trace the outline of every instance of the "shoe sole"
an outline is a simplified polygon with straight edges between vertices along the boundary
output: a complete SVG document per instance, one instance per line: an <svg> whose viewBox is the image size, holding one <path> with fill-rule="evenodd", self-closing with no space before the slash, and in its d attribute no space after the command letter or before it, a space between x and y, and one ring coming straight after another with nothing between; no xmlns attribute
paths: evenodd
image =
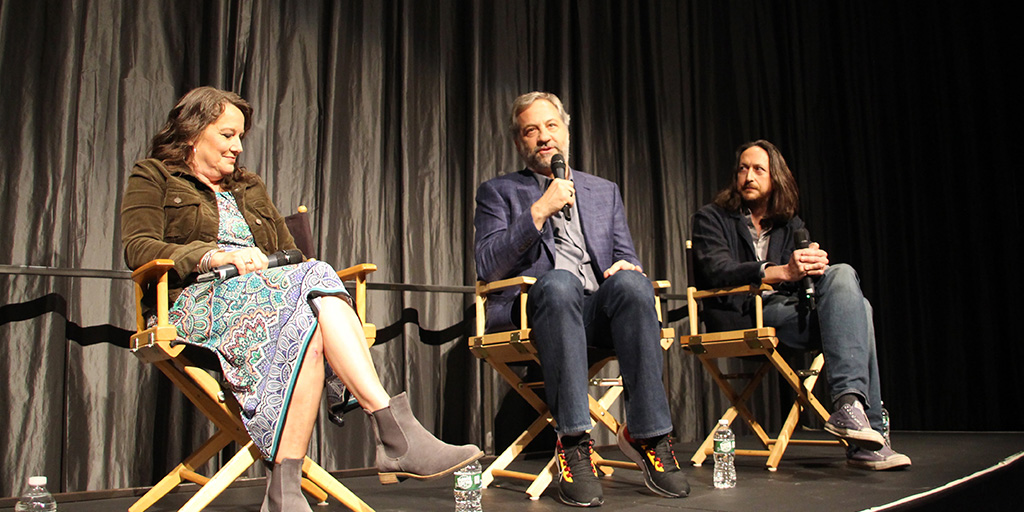
<svg viewBox="0 0 1024 512"><path fill-rule="evenodd" d="M687 497L689 493L676 494L658 487L650 476L645 463L643 454L640 453L627 442L623 436L617 434L617 443L620 450L624 455L637 465L644 476L645 484L649 490L660 496L670 498L678 498ZM620 431L624 427L620 426Z"/></svg>
<svg viewBox="0 0 1024 512"><path fill-rule="evenodd" d="M394 472L378 473L379 481L384 485L398 483L408 478L412 478L418 480L427 480L440 477L451 474L460 468L480 458L485 454L481 450L475 455L445 470L429 475L422 475L405 472Z"/></svg>
<svg viewBox="0 0 1024 512"><path fill-rule="evenodd" d="M852 466L857 468L876 471L881 471L906 468L911 467L911 462L910 458L904 455L894 456L891 460L881 461L863 461L851 459L847 459L847 463Z"/></svg>
<svg viewBox="0 0 1024 512"><path fill-rule="evenodd" d="M835 436L854 443L861 448L871 451L876 451L882 448L884 444L884 437L876 431L869 429L866 431L858 431L837 427L830 423L826 422L824 428L825 431Z"/></svg>
<svg viewBox="0 0 1024 512"><path fill-rule="evenodd" d="M558 495L558 500L562 503L566 505L583 508L590 507L595 507L602 506L604 501L602 497L597 497L589 503L578 502L570 499L561 493L560 489Z"/></svg>

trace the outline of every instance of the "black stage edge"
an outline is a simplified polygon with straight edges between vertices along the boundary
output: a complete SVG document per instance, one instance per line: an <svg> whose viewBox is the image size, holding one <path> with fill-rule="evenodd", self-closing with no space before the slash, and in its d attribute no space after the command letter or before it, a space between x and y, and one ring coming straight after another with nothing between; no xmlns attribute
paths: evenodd
<svg viewBox="0 0 1024 512"><path fill-rule="evenodd" d="M710 461L696 468L689 465L689 457L696 444L676 445L677 456L693 487L690 498L665 500L646 490L640 472L618 469L611 477L602 478L605 497L604 511L647 510L658 512L682 511L846 511L969 510L982 508L988 511L1024 510L1019 491L1024 482L1024 432L1003 433L895 432L893 438L896 449L911 456L914 466L907 470L873 473L846 466L843 452L839 447L790 446L777 472L763 470L763 460L743 456L737 460L738 486L731 490L714 490ZM449 511L454 509L451 477L428 482L408 481L392 486L380 486L375 475L363 471L337 472L342 482L378 511ZM526 482L499 480L483 493L484 511L564 511L573 510L558 503L552 487L539 499L531 502L525 494ZM90 512L126 510L146 489L86 492L57 495L60 512ZM263 479L237 482L205 510L213 511L258 511L263 498ZM171 493L149 510L156 512L175 510L189 498L190 492ZM540 454L510 467L521 471L540 470L549 455ZM326 505L312 507L315 512L329 512L348 510L333 500ZM13 510L13 499L0 499L0 511ZM756 439L743 437L739 447L755 448ZM605 448L601 453L610 458L621 458L615 448Z"/></svg>

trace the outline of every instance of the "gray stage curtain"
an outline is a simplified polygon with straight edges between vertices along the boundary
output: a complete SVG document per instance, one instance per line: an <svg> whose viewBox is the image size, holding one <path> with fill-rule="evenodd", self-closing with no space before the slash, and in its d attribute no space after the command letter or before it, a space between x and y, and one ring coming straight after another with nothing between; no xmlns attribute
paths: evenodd
<svg viewBox="0 0 1024 512"><path fill-rule="evenodd" d="M238 91L257 109L241 162L263 176L282 212L306 204L313 213L320 258L341 267L366 260L380 266L372 280L453 285L474 283L472 215L477 184L521 166L506 133L508 105L517 94L538 88L560 94L572 116L573 166L619 183L639 255L649 276L673 280L675 293L685 293L683 249L692 213L726 181L736 145L764 137L782 147L803 191L802 215L834 260L854 263L875 306L885 395L896 429L1022 429L1019 373L1011 366L1024 352L1010 337L1009 321L1018 304L1003 283L1015 273L1019 206L1011 160L1008 63L1019 42L998 8L941 1L920 12L904 6L806 2L413 1L0 1L0 263L123 270L117 215L126 175L178 97L193 86L212 85ZM16 494L30 474L47 474L55 492L151 485L206 437L210 427L163 378L111 341L133 324L129 281L0 275L0 458L0 495ZM460 294L370 292L369 320L398 334L371 351L389 392L411 391L413 408L428 427L450 441L493 442L481 416L483 400L508 403L507 388L483 397L483 382L498 383L466 350L465 336L431 345L424 336L460 325L469 302ZM676 348L665 354L677 438L686 442L702 437L723 407L723 400L691 358ZM372 465L369 427L363 414L350 414L343 429L321 422L310 451L328 470ZM771 387L757 401L777 425L780 406ZM679 321L684 302L670 302L671 317Z"/></svg>

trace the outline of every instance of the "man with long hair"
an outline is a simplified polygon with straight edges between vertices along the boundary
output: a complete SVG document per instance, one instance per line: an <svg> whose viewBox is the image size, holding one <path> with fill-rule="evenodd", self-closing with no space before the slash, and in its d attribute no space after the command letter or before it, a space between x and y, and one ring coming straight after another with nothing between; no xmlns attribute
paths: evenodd
<svg viewBox="0 0 1024 512"><path fill-rule="evenodd" d="M856 271L848 264L830 264L827 253L816 243L797 249L797 230L804 230L804 222L796 215L799 200L797 184L780 151L769 141L759 140L741 145L736 152L736 164L727 184L712 203L701 208L694 217L692 233L697 287L710 288L765 283L777 287L763 298L763 324L774 327L782 344L799 350L821 349L825 357L834 410L824 429L849 442L846 461L853 466L877 471L911 466L910 458L894 451L883 433L881 395L871 305L863 295ZM710 330L748 329L753 323L753 297L732 296L705 300L703 317ZM809 276L815 281L813 296L800 283Z"/></svg>

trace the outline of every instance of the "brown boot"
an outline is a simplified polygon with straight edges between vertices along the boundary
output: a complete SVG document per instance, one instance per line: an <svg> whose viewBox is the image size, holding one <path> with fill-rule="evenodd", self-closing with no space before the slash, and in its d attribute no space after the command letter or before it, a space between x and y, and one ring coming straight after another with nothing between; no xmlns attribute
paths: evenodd
<svg viewBox="0 0 1024 512"><path fill-rule="evenodd" d="M444 443L436 438L424 428L412 414L406 393L390 398L389 407L370 413L377 445L376 456L380 482L384 484L396 483L403 478L427 479L446 475L482 456L483 452L474 445L455 446Z"/></svg>
<svg viewBox="0 0 1024 512"><path fill-rule="evenodd" d="M284 459L281 463L273 465L273 469L269 471L266 495L261 512L312 512L308 502L302 492L301 485L303 459Z"/></svg>

